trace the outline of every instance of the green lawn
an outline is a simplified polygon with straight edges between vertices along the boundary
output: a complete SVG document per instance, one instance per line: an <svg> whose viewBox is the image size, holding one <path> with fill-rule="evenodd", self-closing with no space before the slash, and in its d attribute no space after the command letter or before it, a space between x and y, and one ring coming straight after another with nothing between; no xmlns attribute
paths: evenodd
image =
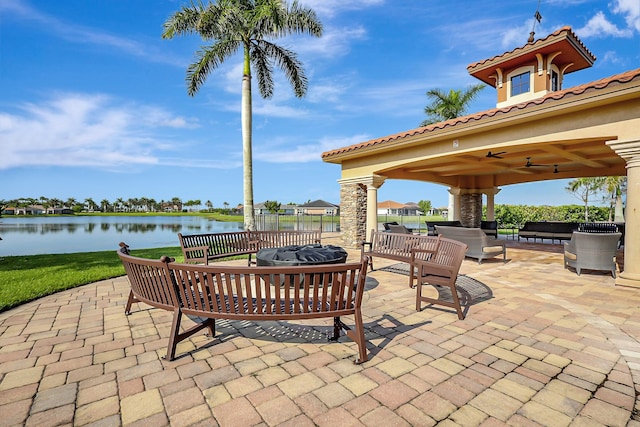
<svg viewBox="0 0 640 427"><path fill-rule="evenodd" d="M103 251L93 252L20 256L11 256L0 258L0 312L43 296L63 290L109 278L125 275L124 269L115 251ZM179 246L178 247L160 248L133 250L132 254L137 256L154 259L158 259L163 255L174 257L178 261L182 261L183 257Z"/></svg>

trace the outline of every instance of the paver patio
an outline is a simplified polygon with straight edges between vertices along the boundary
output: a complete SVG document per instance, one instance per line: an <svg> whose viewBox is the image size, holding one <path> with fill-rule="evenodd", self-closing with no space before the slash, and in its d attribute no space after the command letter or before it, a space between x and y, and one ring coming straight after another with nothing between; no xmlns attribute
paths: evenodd
<svg viewBox="0 0 640 427"><path fill-rule="evenodd" d="M560 245L540 244L531 245L508 241L508 264L496 259L479 263L466 259L460 272L485 284L494 297L471 305L465 320L460 321L452 310L431 307L415 312L415 290L409 289L405 275L379 270L369 273L363 306L370 361L356 366L357 345L344 337L338 343L325 341L331 322L220 322L215 340L199 333L178 346L178 358L171 363L164 360L172 314L138 303L129 317L123 313L129 289L126 277L102 281L46 297L0 314L0 425L151 426L159 425L308 426L362 425L367 426L501 426L640 426L640 404L635 396L640 392L640 291L616 286L608 274L563 270ZM395 263L376 258L377 269ZM323 236L323 242L339 244L336 236ZM349 260L358 258L360 252L351 250Z"/></svg>

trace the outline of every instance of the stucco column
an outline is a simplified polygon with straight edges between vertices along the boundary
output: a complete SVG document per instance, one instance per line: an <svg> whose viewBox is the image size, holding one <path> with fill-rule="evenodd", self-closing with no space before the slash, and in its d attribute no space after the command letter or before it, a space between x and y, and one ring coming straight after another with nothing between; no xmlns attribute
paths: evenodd
<svg viewBox="0 0 640 427"><path fill-rule="evenodd" d="M486 189L482 190L485 195L486 193L487 203L486 216L488 221L492 221L495 220L495 210L494 199L495 195L502 190L496 187L491 188L493 189Z"/></svg>
<svg viewBox="0 0 640 427"><path fill-rule="evenodd" d="M461 205L460 203L461 189L456 187L449 188L450 200L450 207L449 209L448 220L460 220L461 214Z"/></svg>
<svg viewBox="0 0 640 427"><path fill-rule="evenodd" d="M640 288L640 169L640 140L631 140L629 141L608 141L607 145L626 161L627 165L627 194L625 216L624 269L617 277L615 283L618 285L630 286Z"/></svg>
<svg viewBox="0 0 640 427"><path fill-rule="evenodd" d="M364 178L360 182L367 186L367 204L366 227L366 234L365 238L369 237L372 229L376 231L378 227L377 204L378 204L377 191L383 184L386 178L378 175L374 175Z"/></svg>
<svg viewBox="0 0 640 427"><path fill-rule="evenodd" d="M449 191L448 202L447 220L453 220L455 207L455 200L454 195L450 192Z"/></svg>

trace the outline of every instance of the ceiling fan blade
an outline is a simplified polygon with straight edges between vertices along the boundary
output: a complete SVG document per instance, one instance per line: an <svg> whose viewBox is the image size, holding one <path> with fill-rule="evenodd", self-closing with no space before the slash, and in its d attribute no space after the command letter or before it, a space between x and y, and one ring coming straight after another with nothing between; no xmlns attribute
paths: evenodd
<svg viewBox="0 0 640 427"><path fill-rule="evenodd" d="M497 152L493 153L490 151L489 150L486 156L487 158L491 158L502 159L502 154L506 154L506 151Z"/></svg>

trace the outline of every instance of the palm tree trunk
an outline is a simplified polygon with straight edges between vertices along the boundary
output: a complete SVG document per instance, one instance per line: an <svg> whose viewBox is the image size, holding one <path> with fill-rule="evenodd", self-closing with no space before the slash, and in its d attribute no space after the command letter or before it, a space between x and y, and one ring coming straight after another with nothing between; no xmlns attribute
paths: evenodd
<svg viewBox="0 0 640 427"><path fill-rule="evenodd" d="M255 225L253 191L252 156L252 109L251 86L251 74L247 72L248 64L248 55L245 55L245 71L242 83L242 105L241 116L242 128L243 150L243 185L244 207L244 229L253 231L256 229Z"/></svg>

